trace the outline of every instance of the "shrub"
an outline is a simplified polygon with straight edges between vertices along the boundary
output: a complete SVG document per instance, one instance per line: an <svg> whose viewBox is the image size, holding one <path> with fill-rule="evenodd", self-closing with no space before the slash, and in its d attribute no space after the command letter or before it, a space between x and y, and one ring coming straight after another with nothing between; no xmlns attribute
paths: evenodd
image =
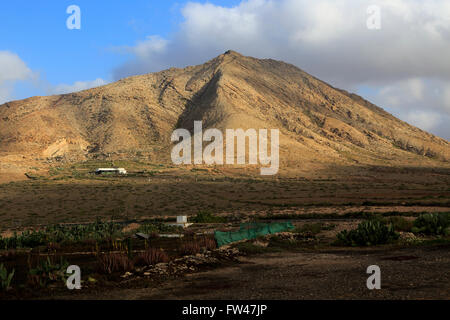
<svg viewBox="0 0 450 320"><path fill-rule="evenodd" d="M155 224L151 223L147 223L142 225L137 229L137 232L147 234L155 234L159 233L159 229Z"/></svg>
<svg viewBox="0 0 450 320"><path fill-rule="evenodd" d="M354 246L366 246L390 243L391 242L398 239L399 235L394 231L394 227L391 225L385 225L382 221L376 220L370 220L368 221L363 221L358 225L357 229L349 231L345 230L337 234L338 243L345 245Z"/></svg>
<svg viewBox="0 0 450 320"><path fill-rule="evenodd" d="M4 291L6 291L10 289L11 288L10 285L13 277L15 273L15 269L13 269L10 273L3 264L0 264L0 289Z"/></svg>
<svg viewBox="0 0 450 320"><path fill-rule="evenodd" d="M149 248L144 252L139 254L135 259L135 264L138 265L151 265L164 262L168 262L169 261L169 257L167 253L160 249L153 248Z"/></svg>
<svg viewBox="0 0 450 320"><path fill-rule="evenodd" d="M213 250L217 248L217 244L215 239L216 238L212 237L205 236L198 239L199 243L200 241L200 246L205 248L208 250Z"/></svg>
<svg viewBox="0 0 450 320"><path fill-rule="evenodd" d="M61 257L59 263L57 263L49 257L43 260L38 260L37 264L33 269L30 262L29 263L30 271L29 269L28 281L32 286L36 286L47 287L51 283L61 281L66 282L66 273L69 263Z"/></svg>
<svg viewBox="0 0 450 320"><path fill-rule="evenodd" d="M42 245L46 243L46 235L41 231L30 231L26 230L21 234L14 233L13 237L7 238L0 238L0 249L6 249L4 250L12 249L30 247L34 247Z"/></svg>
<svg viewBox="0 0 450 320"><path fill-rule="evenodd" d="M284 249L285 250L289 250L296 249L299 247L300 241L298 241L296 237L289 238L281 236L282 235L275 235L270 237L267 249L278 250ZM301 237L307 238L314 237L308 232L302 234L298 234L302 236Z"/></svg>
<svg viewBox="0 0 450 320"><path fill-rule="evenodd" d="M391 224L396 231L409 232L411 232L411 230L413 226L413 221L405 219L405 218L398 216L389 216L391 217L387 217L382 221L385 221L387 224Z"/></svg>
<svg viewBox="0 0 450 320"><path fill-rule="evenodd" d="M257 254L269 252L272 250L269 248L256 245L254 243L250 242L241 242L236 245L236 249L237 247L240 253L251 255L252 254Z"/></svg>
<svg viewBox="0 0 450 320"><path fill-rule="evenodd" d="M150 222L152 223L147 223L143 224L138 228L137 232L144 233L144 234L153 235L166 232L180 232L184 229L183 228L175 226L170 226L160 222Z"/></svg>
<svg viewBox="0 0 450 320"><path fill-rule="evenodd" d="M111 274L117 272L123 272L132 270L134 267L133 261L129 259L128 255L124 253L106 253L98 256L97 265L99 272L106 274Z"/></svg>
<svg viewBox="0 0 450 320"><path fill-rule="evenodd" d="M221 223L225 222L225 218L223 217L217 216L212 213L213 212L207 211L201 211L197 213L197 214L192 220L193 222L198 223Z"/></svg>
<svg viewBox="0 0 450 320"><path fill-rule="evenodd" d="M304 234L308 234L315 235L321 232L322 228L322 223L315 223L311 224L305 224L300 227L297 227L294 231L295 233Z"/></svg>
<svg viewBox="0 0 450 320"><path fill-rule="evenodd" d="M307 223L299 227L298 227L292 232L296 233L308 235L312 235L313 236L319 234L321 231L326 230L332 230L337 226L334 224L314 223Z"/></svg>
<svg viewBox="0 0 450 320"><path fill-rule="evenodd" d="M213 250L217 248L217 244L214 238L212 237L204 236L199 238L195 238L191 240L184 240L180 245L179 252L184 255L193 255L199 253L204 249L209 250Z"/></svg>
<svg viewBox="0 0 450 320"><path fill-rule="evenodd" d="M423 214L418 217L414 222L414 227L412 228L412 232L425 234L432 235L450 235L450 213L434 213L432 214Z"/></svg>
<svg viewBox="0 0 450 320"><path fill-rule="evenodd" d="M186 255L193 255L199 253L200 253L201 249L200 245L197 241L193 240L189 240L187 241L183 241L180 246L179 251L181 254Z"/></svg>
<svg viewBox="0 0 450 320"><path fill-rule="evenodd" d="M10 238L0 238L0 249L31 248L44 245L51 243L59 243L65 241L69 241L74 242L79 241L83 241L88 239L99 240L109 239L120 235L120 225L112 222L103 222L97 218L97 221L93 223L85 225L59 225L49 226L42 230L34 231L25 231L19 235L16 233Z"/></svg>
<svg viewBox="0 0 450 320"><path fill-rule="evenodd" d="M82 241L87 239L100 240L112 238L119 235L121 228L119 224L111 222L103 222L97 218L95 222L85 225L56 225L47 227L44 231L47 236L48 240L53 242L72 241Z"/></svg>

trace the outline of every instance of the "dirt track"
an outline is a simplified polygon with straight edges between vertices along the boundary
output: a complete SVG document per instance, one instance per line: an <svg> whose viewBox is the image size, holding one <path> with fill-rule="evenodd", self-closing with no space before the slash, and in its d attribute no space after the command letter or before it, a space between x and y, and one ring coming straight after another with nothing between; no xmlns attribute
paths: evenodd
<svg viewBox="0 0 450 320"><path fill-rule="evenodd" d="M241 258L241 262L231 266L194 274L189 274L179 280L171 280L161 286L141 289L118 289L109 291L99 295L77 295L76 299L224 299L450 299L450 247L446 246L399 249L392 251L382 250L342 250L317 253L303 253L281 252ZM373 263L381 267L381 290L368 290L366 286L367 277L366 268ZM71 299L70 295L59 298Z"/></svg>

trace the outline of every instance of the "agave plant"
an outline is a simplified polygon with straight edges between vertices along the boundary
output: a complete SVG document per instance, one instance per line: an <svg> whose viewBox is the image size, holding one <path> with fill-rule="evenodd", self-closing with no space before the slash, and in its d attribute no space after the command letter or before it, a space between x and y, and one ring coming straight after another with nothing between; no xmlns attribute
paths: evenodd
<svg viewBox="0 0 450 320"><path fill-rule="evenodd" d="M66 271L69 263L61 257L59 263L54 262L49 256L47 259L42 260L38 262L34 269L30 267L28 279L31 285L38 285L42 287L46 287L50 282L56 282L60 280L64 282L66 281Z"/></svg>
<svg viewBox="0 0 450 320"><path fill-rule="evenodd" d="M7 291L8 290L11 288L10 285L13 277L15 273L15 269L13 269L10 273L3 264L0 264L0 289L3 290Z"/></svg>
<svg viewBox="0 0 450 320"><path fill-rule="evenodd" d="M413 229L411 230L415 233L420 233L432 235L450 235L450 214L446 213L434 213L432 214L422 214L415 220Z"/></svg>
<svg viewBox="0 0 450 320"><path fill-rule="evenodd" d="M120 235L120 225L112 222L103 222L97 218L97 221L87 225L57 225L49 226L42 230L34 231L26 231L19 235L16 232L11 238L0 238L0 249L31 248L52 243L59 243L65 241L75 242L87 240L99 240L112 239Z"/></svg>
<svg viewBox="0 0 450 320"><path fill-rule="evenodd" d="M357 229L349 231L345 230L337 234L338 241L345 245L356 246L368 246L372 245L385 244L393 241L398 239L399 234L395 232L394 228L391 224L389 225L384 224L382 221L376 220L370 220L362 222L358 225Z"/></svg>

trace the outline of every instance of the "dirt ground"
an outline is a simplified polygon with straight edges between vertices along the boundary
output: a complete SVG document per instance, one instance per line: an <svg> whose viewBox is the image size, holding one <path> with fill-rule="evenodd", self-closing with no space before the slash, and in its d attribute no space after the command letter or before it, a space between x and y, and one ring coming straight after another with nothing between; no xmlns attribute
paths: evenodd
<svg viewBox="0 0 450 320"><path fill-rule="evenodd" d="M153 279L141 279L130 285L126 283L68 294L65 290L55 295L43 295L38 298L85 299L450 299L450 248L448 244L419 246L359 248L333 247L329 244L340 230L355 228L364 213L391 213L412 219L422 212L450 212L450 175L447 169L389 169L375 168L334 177L320 173L310 178L291 176L268 178L243 174L232 175L218 170L182 169L156 166L149 168L136 166L127 177L98 177L87 174L98 163L64 168L53 168L47 177L36 176L29 180L0 184L0 234L12 236L12 232L57 223L79 223L92 222L98 218L139 223L150 218L173 218L178 215L194 216L202 209L227 217L234 224L264 217L264 221L290 219L297 225L319 222L336 225L333 230L323 232L319 237L325 236L326 246L312 249L304 248L239 257L236 261L161 281ZM381 269L381 290L368 290L366 268L371 265L378 265ZM345 218L339 215L351 214Z"/></svg>
<svg viewBox="0 0 450 320"><path fill-rule="evenodd" d="M56 297L63 299L129 299L133 300L146 299L192 299L196 300L211 299L350 299L450 299L450 246L441 246L393 249L336 249L320 252L293 252L271 253L241 258L233 265L198 273L188 274L182 278L168 281L158 286L138 289L115 289L93 294ZM381 290L368 290L366 284L367 279L366 268L371 265L378 265L381 270Z"/></svg>
<svg viewBox="0 0 450 320"><path fill-rule="evenodd" d="M300 214L397 211L402 212L439 212L450 211L450 175L447 169L386 169L376 168L332 177L319 172L314 177L286 176L263 178L237 170L232 174L213 169L187 169L136 165L127 177L97 177L88 173L96 164L82 164L71 168L53 168L50 176L5 184L0 184L0 231L58 223L82 223L95 221L95 218L124 220L173 217L180 215L195 215L201 210L208 210L218 214L239 216L257 214Z"/></svg>

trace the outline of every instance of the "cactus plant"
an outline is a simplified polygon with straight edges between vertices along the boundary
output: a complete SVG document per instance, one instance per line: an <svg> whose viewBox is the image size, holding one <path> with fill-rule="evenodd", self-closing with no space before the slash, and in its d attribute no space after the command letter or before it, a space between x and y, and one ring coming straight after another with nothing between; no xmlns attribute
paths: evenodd
<svg viewBox="0 0 450 320"><path fill-rule="evenodd" d="M366 246L390 243L391 242L398 239L399 234L395 232L393 226L384 224L382 221L376 220L370 220L362 222L358 225L357 229L349 231L344 230L337 234L338 243L341 243L345 245L356 246Z"/></svg>
<svg viewBox="0 0 450 320"><path fill-rule="evenodd" d="M412 229L413 233L419 233L431 235L450 235L450 213L434 213L432 214L422 214L415 220L414 225Z"/></svg>
<svg viewBox="0 0 450 320"><path fill-rule="evenodd" d="M5 291L10 289L11 288L10 285L13 277L15 273L15 269L13 269L10 273L2 263L0 266L0 289Z"/></svg>

